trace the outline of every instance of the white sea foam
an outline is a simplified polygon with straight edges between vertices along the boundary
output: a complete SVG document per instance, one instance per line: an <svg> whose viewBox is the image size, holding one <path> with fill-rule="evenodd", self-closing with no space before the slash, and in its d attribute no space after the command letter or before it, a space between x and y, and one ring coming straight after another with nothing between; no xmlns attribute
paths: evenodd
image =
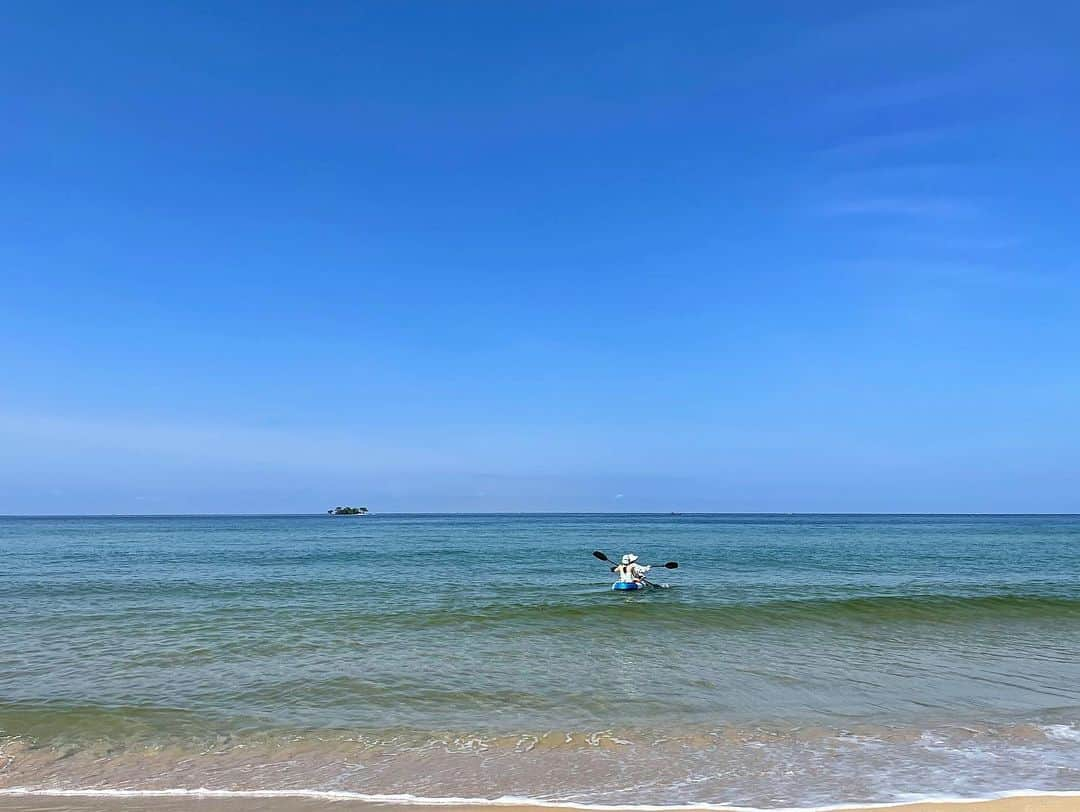
<svg viewBox="0 0 1080 812"><path fill-rule="evenodd" d="M1025 789L1001 792L979 797L937 796L908 796L904 800L880 803L848 803L810 807L778 807L762 808L710 803L675 804L671 805L635 804L606 805L510 796L493 798L429 797L406 794L373 794L345 791L303 789L281 790L217 790L202 788L181 788L150 790L128 789L64 789L21 787L0 788L0 796L24 796L106 798L272 799L281 798L360 802L428 807L484 806L499 807L528 806L555 809L587 810L594 812L693 812L701 810L712 812L841 812L845 810L894 809L916 803L938 803L961 804L990 801L1007 798L1070 797L1080 798L1080 791L1044 791Z"/></svg>
<svg viewBox="0 0 1080 812"><path fill-rule="evenodd" d="M1058 741L1064 741L1080 743L1080 729L1074 726L1065 724L1053 724L1044 726L1040 728L1048 738Z"/></svg>

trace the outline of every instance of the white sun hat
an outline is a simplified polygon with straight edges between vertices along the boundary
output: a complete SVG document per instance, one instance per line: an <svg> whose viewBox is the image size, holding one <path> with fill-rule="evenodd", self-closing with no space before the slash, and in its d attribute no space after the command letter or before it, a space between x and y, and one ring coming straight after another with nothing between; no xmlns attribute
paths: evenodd
<svg viewBox="0 0 1080 812"><path fill-rule="evenodd" d="M632 553L623 556L621 560L621 565L627 565L635 563L638 559L638 556Z"/></svg>

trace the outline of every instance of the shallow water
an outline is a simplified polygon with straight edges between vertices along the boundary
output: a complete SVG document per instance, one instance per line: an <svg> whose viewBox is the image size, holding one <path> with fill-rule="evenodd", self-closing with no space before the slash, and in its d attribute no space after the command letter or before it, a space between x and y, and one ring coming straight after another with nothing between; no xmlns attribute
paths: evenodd
<svg viewBox="0 0 1080 812"><path fill-rule="evenodd" d="M997 789L1080 789L1080 517L695 516L370 516L357 518L279 517L0 519L0 786L306 788L471 797L522 796L610 803L710 801L772 806L895 799L924 794L980 795ZM588 553L598 547L613 556L632 549L646 560L678 559L679 570L653 573L671 589L624 594L609 591L610 573Z"/></svg>

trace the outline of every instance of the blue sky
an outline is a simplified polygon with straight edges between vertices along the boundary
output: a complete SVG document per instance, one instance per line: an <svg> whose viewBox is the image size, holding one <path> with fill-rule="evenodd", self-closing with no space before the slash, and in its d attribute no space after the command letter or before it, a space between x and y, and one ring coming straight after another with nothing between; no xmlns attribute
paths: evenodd
<svg viewBox="0 0 1080 812"><path fill-rule="evenodd" d="M806 3L434 1L333 3L22 3L6 9L0 32L0 513L312 512L345 502L386 510L1080 511L1080 248L1080 105L1079 12L1074 3Z"/></svg>

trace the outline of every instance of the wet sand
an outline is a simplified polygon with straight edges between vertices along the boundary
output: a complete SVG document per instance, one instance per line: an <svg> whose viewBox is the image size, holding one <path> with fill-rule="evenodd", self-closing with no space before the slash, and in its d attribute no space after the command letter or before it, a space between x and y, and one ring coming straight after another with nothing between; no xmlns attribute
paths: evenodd
<svg viewBox="0 0 1080 812"><path fill-rule="evenodd" d="M374 803L347 799L322 799L298 797L251 797L247 798L189 797L177 798L136 796L132 797L30 796L9 795L0 797L0 812L329 812L443 812L448 806L428 806L417 804ZM984 801L940 801L860 806L839 806L818 808L847 812L1008 812L1080 812L1080 794L1064 795L1031 794ZM550 812L553 807L499 804L495 808L516 812ZM450 806L456 812L491 812L493 806L477 805ZM743 812L745 807L711 807L709 812L721 812L725 809Z"/></svg>

